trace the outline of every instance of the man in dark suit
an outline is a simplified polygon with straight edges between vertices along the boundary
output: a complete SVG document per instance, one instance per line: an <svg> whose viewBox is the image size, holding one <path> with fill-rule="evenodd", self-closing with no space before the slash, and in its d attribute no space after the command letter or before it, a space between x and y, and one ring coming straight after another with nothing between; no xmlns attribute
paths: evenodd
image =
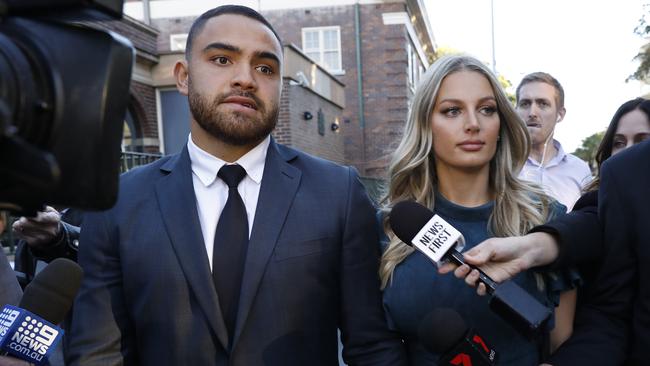
<svg viewBox="0 0 650 366"><path fill-rule="evenodd" d="M282 50L280 40L266 20L254 10L238 6L221 6L205 13L195 21L189 34L185 60L177 64L174 71L180 93L188 95L192 115L190 139L182 152L123 175L117 204L108 211L86 215L82 228L79 261L86 274L74 308L68 362L73 365L337 365L337 327L341 330L344 358L349 365L399 365L405 363L401 342L387 329L380 299L375 211L354 171L277 144L269 135L276 123L282 83Z"/></svg>
<svg viewBox="0 0 650 366"><path fill-rule="evenodd" d="M602 166L597 208L588 205L536 229L534 233L522 237L491 239L467 252L465 256L468 262L483 266L496 281L503 281L522 269L551 264L554 268L572 264L599 263L600 267L590 277L577 310L573 334L552 357L550 363L554 365L650 365L650 141L645 141L610 158ZM454 273L474 286L476 276L462 265ZM450 266L442 271L451 270Z"/></svg>

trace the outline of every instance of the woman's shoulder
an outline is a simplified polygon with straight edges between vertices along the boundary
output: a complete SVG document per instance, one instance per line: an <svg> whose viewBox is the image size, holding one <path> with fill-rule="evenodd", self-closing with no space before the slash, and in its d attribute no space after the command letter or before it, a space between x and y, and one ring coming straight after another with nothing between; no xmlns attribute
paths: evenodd
<svg viewBox="0 0 650 366"><path fill-rule="evenodd" d="M558 201L554 198L548 195L544 194L540 194L536 192L530 192L529 195L536 204L541 205L547 205L549 214L547 220L550 220L555 217L559 215L567 213L567 207Z"/></svg>

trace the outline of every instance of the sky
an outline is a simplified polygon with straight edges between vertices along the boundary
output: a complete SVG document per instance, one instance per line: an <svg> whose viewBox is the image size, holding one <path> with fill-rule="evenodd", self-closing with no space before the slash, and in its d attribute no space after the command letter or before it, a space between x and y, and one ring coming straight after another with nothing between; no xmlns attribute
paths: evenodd
<svg viewBox="0 0 650 366"><path fill-rule="evenodd" d="M635 81L626 83L625 79L636 70L638 64L632 60L645 41L633 31L644 11L643 4L646 0L494 0L494 27L496 70L516 86L524 75L537 71L545 71L557 78L564 87L566 114L565 119L556 126L555 138L560 141L567 152L571 152L581 145L583 139L606 128L616 110L623 102L650 92L650 88ZM491 65L492 61L491 17L490 0L424 0L438 47L449 47L472 55Z"/></svg>

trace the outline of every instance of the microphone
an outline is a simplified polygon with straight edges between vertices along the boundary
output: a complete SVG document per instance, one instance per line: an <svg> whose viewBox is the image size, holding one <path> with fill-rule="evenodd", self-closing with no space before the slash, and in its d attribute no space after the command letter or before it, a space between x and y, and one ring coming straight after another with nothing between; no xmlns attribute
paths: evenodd
<svg viewBox="0 0 650 366"><path fill-rule="evenodd" d="M489 305L492 310L524 336L531 339L537 337L552 314L551 310L542 304L514 282L508 281L498 284L478 268L465 262L462 254L455 249L459 245L464 245L464 239L461 233L443 219L425 207L413 201L401 201L394 206L389 217L390 226L397 237L406 244L412 246L429 258L433 263L437 264L442 260L449 260L458 265L466 264L471 268L479 271L479 281L485 284L487 291L491 296L489 300Z"/></svg>
<svg viewBox="0 0 650 366"><path fill-rule="evenodd" d="M46 365L48 358L63 336L64 331L56 325L63 321L80 286L83 273L81 267L73 261L63 258L57 258L43 269L25 289L24 293L19 306L5 305L0 314L0 348L4 353L25 361L38 365Z"/></svg>
<svg viewBox="0 0 650 366"><path fill-rule="evenodd" d="M440 308L430 311L421 322L418 328L418 336L421 344L430 352L440 355L437 365L474 366L491 366L496 364L497 354L475 330L469 329L461 317L456 311L446 308Z"/></svg>

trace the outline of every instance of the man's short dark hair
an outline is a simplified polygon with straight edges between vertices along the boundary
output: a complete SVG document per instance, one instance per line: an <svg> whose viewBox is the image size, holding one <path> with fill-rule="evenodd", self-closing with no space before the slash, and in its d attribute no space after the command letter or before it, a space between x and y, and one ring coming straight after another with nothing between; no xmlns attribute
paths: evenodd
<svg viewBox="0 0 650 366"><path fill-rule="evenodd" d="M258 12L248 7L237 5L223 5L207 11L198 17L193 23L190 29L187 39L185 52L185 56L188 61L190 59L192 44L194 39L200 32L203 28L206 22L210 19L220 15L231 14L244 16L260 22L271 30L282 47L282 42L278 34L269 22Z"/></svg>
<svg viewBox="0 0 650 366"><path fill-rule="evenodd" d="M544 72L535 72L525 76L521 81L518 86L516 90L516 96L517 102L519 102L520 96L520 91L522 87L526 84L534 82L540 82L545 83L550 85L556 89L556 100L557 108L564 108L564 91L562 86L559 81L549 74Z"/></svg>

